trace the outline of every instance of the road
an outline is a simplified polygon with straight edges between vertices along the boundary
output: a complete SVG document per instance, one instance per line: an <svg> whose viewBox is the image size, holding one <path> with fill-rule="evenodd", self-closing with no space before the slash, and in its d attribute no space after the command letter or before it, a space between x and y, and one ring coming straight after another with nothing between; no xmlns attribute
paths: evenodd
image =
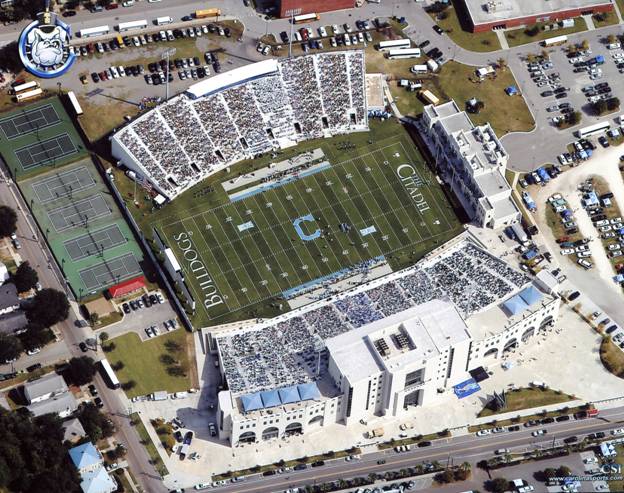
<svg viewBox="0 0 624 493"><path fill-rule="evenodd" d="M360 476L364 477L373 472L382 473L386 471L400 469L421 462L437 461L444 464L448 461L457 464L467 461L474 465L481 460L493 457L495 449L508 448L513 452L518 452L550 447L554 443L558 445L562 444L562 439L574 435L581 437L586 434L605 430L608 436L610 430L621 426L617 424L624 418L624 406L601 412L600 417L577 421L575 420L532 428L522 427L519 432L498 434L480 438L473 434L435 441L431 447L414 449L408 452L398 453L391 450L363 455L362 459L352 462L347 462L341 459L326 462L324 467L291 472L269 477L257 476L250 477L243 482L228 485L217 489L222 492L255 493L273 493L295 487L302 487L308 484L327 482ZM530 435L535 429L548 429L544 439L536 439ZM377 464L378 460L386 460L385 464Z"/></svg>
<svg viewBox="0 0 624 493"><path fill-rule="evenodd" d="M51 257L47 248L31 217L14 184L0 177L0 203L14 208L18 213L17 233L23 247L18 251L24 260L28 260L37 271L42 286L66 292L66 286ZM150 463L146 450L140 443L138 435L127 418L127 409L124 404L121 390L112 390L107 387L98 372L95 382L105 406L105 410L110 413L117 429L117 437L128 449L127 460L138 481L146 492L167 492L158 474ZM70 310L68 319L54 328L62 334L62 341L47 347L36 356L23 356L13 366L17 371L38 361L43 365L55 363L60 360L83 355L78 346L80 342L93 337L93 333L90 327L78 327L76 314ZM1 372L12 371L11 364L0 367ZM93 352L89 351L88 355L100 359Z"/></svg>

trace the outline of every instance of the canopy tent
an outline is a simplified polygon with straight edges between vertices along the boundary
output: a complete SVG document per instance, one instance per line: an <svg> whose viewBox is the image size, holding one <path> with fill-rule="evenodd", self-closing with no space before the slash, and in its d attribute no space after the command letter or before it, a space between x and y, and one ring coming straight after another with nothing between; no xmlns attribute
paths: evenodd
<svg viewBox="0 0 624 493"><path fill-rule="evenodd" d="M506 94L510 96L518 94L519 92L517 88L518 87L511 85L513 86L508 86L505 90Z"/></svg>
<svg viewBox="0 0 624 493"><path fill-rule="evenodd" d="M278 392L275 390L260 392L260 394L264 409L265 408L279 406L281 403Z"/></svg>
<svg viewBox="0 0 624 493"><path fill-rule="evenodd" d="M252 393L254 394L249 394L241 396L241 401L244 411L247 412L256 410L264 408L261 397L259 393Z"/></svg>
<svg viewBox="0 0 624 493"><path fill-rule="evenodd" d="M530 286L522 290L519 294L520 298L529 306L531 306L541 300L543 296L541 292L539 292L534 286Z"/></svg>
<svg viewBox="0 0 624 493"><path fill-rule="evenodd" d="M291 386L289 387L282 388L278 390L281 401L284 404L292 403L300 401L299 393L296 386Z"/></svg>
<svg viewBox="0 0 624 493"><path fill-rule="evenodd" d="M306 384L301 384L297 386L299 396L301 401L308 400L314 400L320 398L320 393L316 384L317 383L304 383Z"/></svg>
<svg viewBox="0 0 624 493"><path fill-rule="evenodd" d="M527 309L529 305L517 294L503 303L503 307L511 316L521 313Z"/></svg>

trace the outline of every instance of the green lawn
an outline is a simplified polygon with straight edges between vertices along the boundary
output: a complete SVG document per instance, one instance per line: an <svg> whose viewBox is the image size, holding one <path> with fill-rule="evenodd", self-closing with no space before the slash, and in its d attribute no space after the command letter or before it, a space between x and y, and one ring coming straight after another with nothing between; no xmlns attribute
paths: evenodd
<svg viewBox="0 0 624 493"><path fill-rule="evenodd" d="M216 288L221 303L204 305L204 289L199 282L206 277L187 273L186 278L196 300L201 321L224 321L233 314L237 318L270 314L281 304L282 293L383 255L395 270L411 264L460 231L460 224L437 182L406 132L395 124L387 121L381 134L375 132L354 134L319 143L330 166L316 173L235 202L221 194L221 202L215 205L210 194L203 195L191 190L151 217L150 225L155 225L186 271L190 266L184 259L184 251L188 249L186 242L173 240L188 233L192 246L198 253ZM409 162L422 181L418 191L427 207L420 210L415 198L397 176L397 167ZM313 239L299 238L294 220L309 216L300 226L307 235L318 231L321 236ZM240 231L239 226L251 223L251 230ZM342 224L350 225L350 231L341 231ZM369 234L362 231L367 228L375 228ZM347 141L354 146L342 148ZM275 162L285 159L282 154ZM387 129L394 130L389 137Z"/></svg>
<svg viewBox="0 0 624 493"><path fill-rule="evenodd" d="M122 362L125 367L115 372L122 385L132 379L137 384L125 392L129 398L136 396L145 395L158 391L165 390L170 393L188 390L191 386L189 362L186 351L187 344L186 331L181 328L152 339L142 342L137 334L133 332L111 339L115 346L114 350L107 352L106 356L114 369L117 362ZM171 355L175 360L179 361L179 365L186 369L186 376L173 376L166 370L175 364L165 364L159 359L164 355ZM165 345L169 341L173 341L181 347L180 351L169 351ZM162 325L159 330L164 331Z"/></svg>
<svg viewBox="0 0 624 493"><path fill-rule="evenodd" d="M561 28L554 30L547 31L543 30L543 27L552 23L553 22L539 23L518 29L506 31L505 34L507 40L510 47L512 47L535 42L554 37L564 35L568 35L588 30L587 29L587 25L584 19L580 17L574 19L575 21L575 26L568 28ZM540 30L535 36L531 36L526 33L526 29L531 28L536 25Z"/></svg>
<svg viewBox="0 0 624 493"><path fill-rule="evenodd" d="M442 68L439 74L435 78L425 79L423 87L429 89L444 102L454 99L460 109L464 109L465 103L473 97L484 102L485 108L478 114L468 115L477 126L489 122L499 137L511 132L524 132L532 130L534 126L534 121L523 97L519 96L508 96L505 92L505 88L511 85L518 85L510 69L497 69L495 78L489 78L479 82L475 75L475 67L469 66L453 61L448 61ZM396 100L399 110L406 115L416 115L422 112L423 104L416 93L397 87L397 83L390 83L392 93ZM505 107L505 112L499 109Z"/></svg>
<svg viewBox="0 0 624 493"><path fill-rule="evenodd" d="M142 443L150 457L152 463L160 475L163 477L169 473L151 438L137 413L133 413L129 418L135 423L135 428L139 436Z"/></svg>
<svg viewBox="0 0 624 493"><path fill-rule="evenodd" d="M599 20L597 17L598 13L592 17L593 22L596 28L600 28L608 26L618 24L618 19L617 14L613 11L604 13L604 20Z"/></svg>
<svg viewBox="0 0 624 493"><path fill-rule="evenodd" d="M478 417L485 417L497 414L512 412L527 409L538 408L550 405L574 400L575 397L561 392L550 389L530 388L526 388L515 391L510 391L506 392L506 396L507 408L496 412L486 407L479 413Z"/></svg>
<svg viewBox="0 0 624 493"><path fill-rule="evenodd" d="M434 14L431 15L435 22L446 31L446 34L458 45L470 51L485 52L500 50L501 46L496 35L493 31L489 31L476 33L471 32L470 28L464 20L469 18L462 3L457 0L452 1L453 6L447 9L443 15L447 16L446 18L437 20ZM437 36L435 33L431 36Z"/></svg>

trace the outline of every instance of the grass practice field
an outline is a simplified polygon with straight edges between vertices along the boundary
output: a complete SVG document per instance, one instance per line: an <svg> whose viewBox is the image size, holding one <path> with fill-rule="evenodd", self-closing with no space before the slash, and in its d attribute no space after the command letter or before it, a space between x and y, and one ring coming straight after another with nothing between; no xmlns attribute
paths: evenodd
<svg viewBox="0 0 624 493"><path fill-rule="evenodd" d="M87 152L70 118L67 114L61 102L57 97L52 97L24 107L18 110L3 114L0 118L0 151L12 175L18 179L21 179L41 173L51 168L57 168L87 155Z"/></svg>
<svg viewBox="0 0 624 493"><path fill-rule="evenodd" d="M220 205L212 203L210 208L196 195L189 201L190 190L148 220L157 229L180 263L197 304L197 323L217 323L234 318L265 316L272 311L267 307L279 305L284 292L378 257L385 257L394 269L410 264L458 233L460 225L442 190L404 129L395 123L376 124L385 131L360 134L317 142L306 149L321 147L330 166L309 175L234 202L224 196Z"/></svg>

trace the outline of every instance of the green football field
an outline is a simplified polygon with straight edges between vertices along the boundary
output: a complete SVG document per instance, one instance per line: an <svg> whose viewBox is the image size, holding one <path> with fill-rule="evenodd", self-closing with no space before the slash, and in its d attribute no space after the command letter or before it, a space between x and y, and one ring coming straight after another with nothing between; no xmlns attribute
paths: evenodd
<svg viewBox="0 0 624 493"><path fill-rule="evenodd" d="M192 201L179 197L154 217L152 223L173 251L181 265L196 302L198 323L217 323L235 318L273 314L284 293L364 261L383 256L395 268L412 263L459 232L461 226L435 178L426 166L410 138L398 125L399 131L375 142L371 140L345 153L337 153L329 142L319 144L332 166L321 171L235 202L224 199L220 205L209 207L199 198Z"/></svg>

